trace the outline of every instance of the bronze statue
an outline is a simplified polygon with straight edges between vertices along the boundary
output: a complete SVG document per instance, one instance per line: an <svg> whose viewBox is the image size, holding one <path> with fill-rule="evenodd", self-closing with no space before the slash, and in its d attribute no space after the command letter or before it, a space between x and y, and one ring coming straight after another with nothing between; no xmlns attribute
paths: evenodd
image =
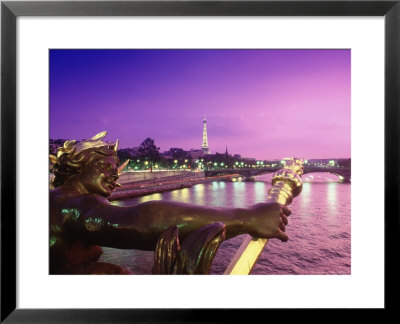
<svg viewBox="0 0 400 324"><path fill-rule="evenodd" d="M55 177L51 180L50 201L50 274L129 274L129 271L118 266L97 261L102 253L101 246L125 249L156 250L154 273L207 273L212 260L221 241L244 233L263 238L277 238L285 242L288 238L284 229L291 211L277 202L257 204L248 208L214 208L173 202L151 201L132 207L120 207L111 205L107 199L117 185L119 160L116 154L118 143L109 143L102 141L107 132L103 132L90 139L79 142L67 141L58 150L57 157L51 155L52 169Z"/></svg>

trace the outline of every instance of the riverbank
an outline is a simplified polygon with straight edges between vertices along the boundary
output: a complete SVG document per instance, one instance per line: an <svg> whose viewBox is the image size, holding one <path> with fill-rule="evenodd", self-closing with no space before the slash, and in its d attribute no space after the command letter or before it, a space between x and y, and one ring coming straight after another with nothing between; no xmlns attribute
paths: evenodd
<svg viewBox="0 0 400 324"><path fill-rule="evenodd" d="M114 192L111 194L110 201L129 199L134 197L143 196L155 193L159 193L163 192L192 187L193 185L215 181L231 180L236 175L223 175L225 176L203 177L184 177L186 178L178 177L168 177L164 179L154 179L145 181L133 182L129 182L125 183L122 187L116 188Z"/></svg>

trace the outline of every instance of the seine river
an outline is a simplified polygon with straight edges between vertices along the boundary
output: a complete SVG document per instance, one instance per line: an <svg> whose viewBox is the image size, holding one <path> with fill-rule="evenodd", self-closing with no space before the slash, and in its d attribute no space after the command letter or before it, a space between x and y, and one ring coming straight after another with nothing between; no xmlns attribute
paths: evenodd
<svg viewBox="0 0 400 324"><path fill-rule="evenodd" d="M252 274L294 275L292 274L327 275L351 274L351 184L335 182L336 178L328 174L304 175L303 191L292 203L290 207L292 211L286 231L289 237L289 241L284 243L276 239L270 239L252 272ZM256 178L255 182L225 182L221 181L196 185L190 188L155 194L118 202L119 206L132 206L150 200L180 201L186 203L219 207L247 207L266 200L267 192L270 187L270 174ZM104 253L100 261L112 262L127 267L137 274L151 274L153 258L153 252L130 250L119 250L104 248ZM220 247L212 265L211 274L222 274L246 236L242 235L223 242Z"/></svg>

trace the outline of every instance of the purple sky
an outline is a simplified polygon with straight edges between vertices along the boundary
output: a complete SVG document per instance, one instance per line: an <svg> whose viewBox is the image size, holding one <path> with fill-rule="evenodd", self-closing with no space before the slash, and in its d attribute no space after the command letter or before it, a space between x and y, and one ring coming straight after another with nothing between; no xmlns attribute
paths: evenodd
<svg viewBox="0 0 400 324"><path fill-rule="evenodd" d="M351 97L350 50L50 50L50 138L77 139L88 138L104 130L109 131L106 140L113 141L120 139L120 148L139 146L146 137L154 138L162 152L172 147L201 149L203 117L207 118L208 138L210 151L223 153L227 144L229 153L260 159L279 159L292 156L312 158L350 157L350 103Z"/></svg>

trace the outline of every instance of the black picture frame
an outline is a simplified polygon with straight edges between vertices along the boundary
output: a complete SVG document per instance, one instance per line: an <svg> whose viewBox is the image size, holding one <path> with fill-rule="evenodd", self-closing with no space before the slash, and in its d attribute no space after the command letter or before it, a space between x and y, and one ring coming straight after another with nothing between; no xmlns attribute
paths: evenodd
<svg viewBox="0 0 400 324"><path fill-rule="evenodd" d="M16 309L16 302L16 160L16 48L17 40L16 19L20 16L384 16L385 20L385 199L385 245L385 308L381 311L396 309L395 295L398 285L398 272L393 260L398 258L396 239L399 233L399 193L400 177L399 172L400 160L399 132L400 124L399 108L400 100L400 0L388 1L320 1L275 1L262 1L87 1L1 1L1 8L1 321L8 323L84 323L173 322L177 323L233 321L239 313L254 316L266 316L265 310L241 310L215 309L211 312L202 310L188 309L134 309Z"/></svg>

